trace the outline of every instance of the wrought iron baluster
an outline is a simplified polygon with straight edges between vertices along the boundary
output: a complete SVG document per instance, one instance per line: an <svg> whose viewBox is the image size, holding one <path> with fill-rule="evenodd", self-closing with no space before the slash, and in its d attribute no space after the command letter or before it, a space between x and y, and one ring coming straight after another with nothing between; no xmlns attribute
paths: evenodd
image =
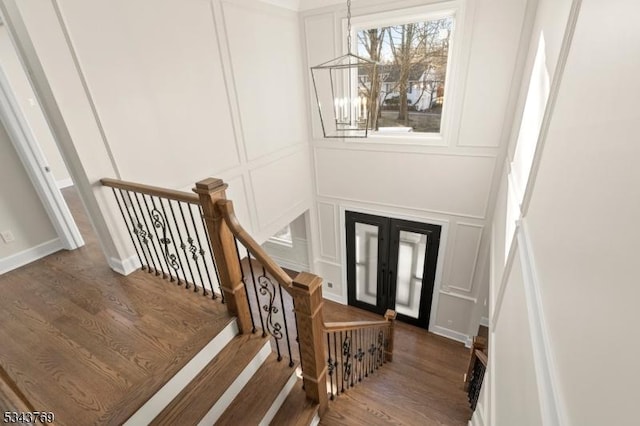
<svg viewBox="0 0 640 426"><path fill-rule="evenodd" d="M151 211L152 224L157 229L156 233L161 230L161 237L159 236L158 240L162 254L166 264L170 282L175 281L174 275L177 277L179 266L175 258L175 254L170 254L170 245L173 244L173 239L170 235L167 229L167 223L166 216L159 210L157 205L153 196L149 196L152 208ZM172 268L174 273L171 273Z"/></svg>
<svg viewBox="0 0 640 426"><path fill-rule="evenodd" d="M225 301L225 297L224 293L220 287L220 277L217 265L215 259L213 255L213 250L211 245L211 241L206 224L204 218L204 214L202 210L202 205L198 204L200 210L200 214L205 236L208 243L209 251L211 260L214 270L216 278L218 285L219 293L221 296L221 301L224 305ZM215 292L213 292L212 298L215 299ZM236 243L236 251L238 250L237 245L237 240ZM239 253L238 258L240 262ZM245 289L246 291L246 284Z"/></svg>
<svg viewBox="0 0 640 426"><path fill-rule="evenodd" d="M345 332L345 336L342 345L342 352L341 356L343 368L343 377L342 388L344 393L344 384L346 380L347 389L349 388L350 380L352 385L352 365L351 358L352 360L351 351L351 338L347 332ZM341 331L341 340L343 336Z"/></svg>
<svg viewBox="0 0 640 426"><path fill-rule="evenodd" d="M369 372L373 374L374 368L374 359L376 351L376 347L374 343L375 339L375 334L373 329L370 329L368 333L369 335L368 340L369 338Z"/></svg>
<svg viewBox="0 0 640 426"><path fill-rule="evenodd" d="M162 252L162 247L160 243L160 238L156 224L156 221L147 201L147 196L144 194L140 194L147 212L149 219L151 222L151 228L156 238L151 240L155 252L158 257L158 262L160 266L162 273L162 278L166 279L168 274L169 268L164 255ZM158 245L158 249L156 249L156 244ZM158 253L162 253L162 257L160 254ZM164 259L165 263L162 263ZM166 265L166 271L164 270Z"/></svg>
<svg viewBox="0 0 640 426"><path fill-rule="evenodd" d="M192 283L196 283L195 282L193 271L191 267L191 263L188 256L186 248L186 244L184 242L182 235L181 229L177 220L173 206L169 200L169 206L179 238L180 242L180 247L183 251L184 259L190 274ZM187 277L185 271L185 289L190 289L190 284L189 280ZM179 200L174 202L179 203Z"/></svg>
<svg viewBox="0 0 640 426"><path fill-rule="evenodd" d="M345 352L344 348L345 340L343 340L343 333L344 332L340 331L340 340L342 343L342 348L340 355L340 359L343 370L342 373L341 387L341 391L343 394L345 390L344 383L345 383L346 371L347 366L345 363L344 358ZM348 363L348 359L347 357L347 361ZM348 381L348 376L347 379Z"/></svg>
<svg viewBox="0 0 640 426"><path fill-rule="evenodd" d="M327 333L327 338L328 360L328 373L330 381L331 396L330 399L334 400L333 378L333 374L334 372L335 366L334 362L331 357L331 352L330 333Z"/></svg>
<svg viewBox="0 0 640 426"><path fill-rule="evenodd" d="M137 222L136 226L138 234L141 236L141 240L145 245L149 254L149 258L151 259L156 276L160 276L160 272L156 264L151 248L149 248L149 244L152 238L149 228L138 198L138 194L134 192L133 197L136 201L137 206L138 204L138 208L136 211L135 205L131 203ZM155 248L151 241L151 246L155 252ZM138 210L142 219L141 221L138 216Z"/></svg>
<svg viewBox="0 0 640 426"><path fill-rule="evenodd" d="M350 387L354 387L354 376L358 377L357 376L357 365L356 358L356 354L355 349L357 346L357 342L354 338L354 332L352 329L350 332L350 341L351 349L355 352L352 352L352 361L350 369L350 377L351 375ZM356 342L355 346L353 343ZM356 337L357 339L357 334Z"/></svg>
<svg viewBox="0 0 640 426"><path fill-rule="evenodd" d="M112 187L112 191L117 203L123 219L128 231L130 237L138 258L140 262L142 270L146 269L145 268L145 262L143 262L142 258L138 249L138 247L135 241L133 230L136 228L133 222L131 222L131 228L125 216L123 208L114 188ZM121 189L117 189L119 190L121 198L122 196ZM124 198L123 201L124 203Z"/></svg>
<svg viewBox="0 0 640 426"><path fill-rule="evenodd" d="M288 353L290 361L289 363L289 367L293 367L294 365L291 348L290 338L288 328L288 322L286 316L285 304L284 303L282 286L278 283L277 287L279 288L280 297L281 309L285 330L285 334Z"/></svg>
<svg viewBox="0 0 640 426"><path fill-rule="evenodd" d="M262 329L262 337L266 337L267 333L264 325L264 321L262 311L260 307L260 299L258 293L253 264L251 257L251 254L247 248L246 250L247 254L247 258L249 265L251 275L253 284L254 292L256 299L257 311L259 316Z"/></svg>
<svg viewBox="0 0 640 426"><path fill-rule="evenodd" d="M213 299L215 299L215 293L213 289L213 285L211 280L211 276L204 256L206 252L203 247L201 241L200 237L194 216L193 211L192 204L187 205L189 211L199 249L200 258L204 266L206 276L208 280L210 289L213 294ZM203 281L201 276L201 282L204 296L208 295L206 289L204 279Z"/></svg>
<svg viewBox="0 0 640 426"><path fill-rule="evenodd" d="M188 250L191 254L190 258L193 262L198 273L199 279L204 291L204 282L202 278L202 273L199 266L198 261L198 247L194 244L195 240L191 236L189 229L188 223L185 218L184 212L182 206L185 203L181 202L178 202L178 209L181 215L187 236ZM197 283L194 275L194 292L198 291Z"/></svg>
<svg viewBox="0 0 640 426"><path fill-rule="evenodd" d="M378 333L377 357L376 368L378 368L382 365L383 361L384 349L384 333L382 328L381 328Z"/></svg>
<svg viewBox="0 0 640 426"><path fill-rule="evenodd" d="M271 279L267 277L264 265L262 268L263 274L257 278L260 286L260 294L267 297L267 303L262 306L262 308L266 314L266 328L270 335L274 337L276 345L277 360L281 362L282 358L280 347L280 341L283 337L281 324L274 320L274 314L276 314L280 311L274 303L277 290L275 285Z"/></svg>
<svg viewBox="0 0 640 426"><path fill-rule="evenodd" d="M363 377L363 361L365 353L362 348L364 347L364 339L362 330L358 330L357 332L358 344L358 354L359 374L358 381L361 382Z"/></svg>
<svg viewBox="0 0 640 426"><path fill-rule="evenodd" d="M241 273L243 286L248 297L248 294L245 279L244 267L242 266L242 262L240 256L237 239L234 236L234 241L238 262L240 266ZM253 316L253 310L249 299L247 296L247 303L251 319L252 327L252 333L256 332L255 322ZM223 296L222 300L224 304L224 295L222 291L221 292Z"/></svg>
<svg viewBox="0 0 640 426"><path fill-rule="evenodd" d="M336 394L339 394L339 389L338 384L340 372L340 367L337 361L338 356L337 353L337 346L338 348L337 341L337 333L333 331L333 337L334 355L335 369L336 375L335 373L336 385Z"/></svg>
<svg viewBox="0 0 640 426"><path fill-rule="evenodd" d="M296 343L298 347L298 351L300 364L300 368L303 372L304 370L303 362L302 358L300 345L299 332L298 333L299 328L297 320L297 316L295 304L295 298L292 298L292 301L294 313L294 318L296 326ZM302 389L304 389L304 380L302 384Z"/></svg>
<svg viewBox="0 0 640 426"><path fill-rule="evenodd" d="M164 217L166 222L166 227L168 228L170 237L173 243L174 247L175 254L169 255L169 259L173 262L177 262L176 276L178 285L181 284L179 271L181 271L184 279L185 283L187 282L186 274L180 257L177 248L177 242L174 236L172 228L168 220L168 218L162 198L159 198L158 202L161 208ZM176 225L176 233L179 233L179 230ZM170 204L170 200L166 201Z"/></svg>

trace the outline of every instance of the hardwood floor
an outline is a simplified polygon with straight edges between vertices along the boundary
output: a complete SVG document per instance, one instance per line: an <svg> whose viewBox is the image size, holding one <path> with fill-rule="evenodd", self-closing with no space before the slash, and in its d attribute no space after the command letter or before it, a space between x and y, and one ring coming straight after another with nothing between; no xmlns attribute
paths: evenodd
<svg viewBox="0 0 640 426"><path fill-rule="evenodd" d="M393 362L387 363L355 387L336 397L329 405L329 409L322 418L321 425L446 425L466 425L471 414L462 381L467 365L469 353L463 344L435 335L412 325L396 322ZM324 321L352 321L372 319L380 319L377 315L355 308L341 305L325 300L324 309Z"/></svg>
<svg viewBox="0 0 640 426"><path fill-rule="evenodd" d="M63 191L87 244L78 250L58 252L31 264L0 276L0 320L2 324L0 328L0 365L26 395L36 410L54 412L57 424L121 424L230 321L224 305L142 271L124 277L110 271L73 187Z"/></svg>

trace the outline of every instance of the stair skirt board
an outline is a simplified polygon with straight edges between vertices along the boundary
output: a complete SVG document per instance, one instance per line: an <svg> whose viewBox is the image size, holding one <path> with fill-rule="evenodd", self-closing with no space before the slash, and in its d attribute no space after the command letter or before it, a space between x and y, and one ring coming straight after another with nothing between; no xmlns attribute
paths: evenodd
<svg viewBox="0 0 640 426"><path fill-rule="evenodd" d="M223 394L198 424L200 426L208 426L214 424L221 416L231 403L266 360L272 352L271 346L269 340L265 338L265 343L261 349Z"/></svg>
<svg viewBox="0 0 640 426"><path fill-rule="evenodd" d="M235 318L217 335L197 354L179 371L154 395L127 420L123 425L130 426L134 426L144 424L149 424L196 376L239 332L236 319Z"/></svg>
<svg viewBox="0 0 640 426"><path fill-rule="evenodd" d="M273 419L291 391L296 383L298 379L298 373L297 369L293 369L291 376L285 385L281 390L271 406L259 424L259 426L268 426Z"/></svg>
<svg viewBox="0 0 640 426"><path fill-rule="evenodd" d="M318 413L316 409L316 412L309 426L315 426L319 425L320 421L320 418Z"/></svg>

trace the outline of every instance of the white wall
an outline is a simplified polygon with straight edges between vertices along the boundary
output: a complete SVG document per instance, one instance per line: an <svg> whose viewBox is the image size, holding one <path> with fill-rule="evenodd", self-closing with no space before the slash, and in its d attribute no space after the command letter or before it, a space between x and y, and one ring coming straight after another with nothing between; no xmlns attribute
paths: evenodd
<svg viewBox="0 0 640 426"><path fill-rule="evenodd" d="M344 210L349 209L400 218L442 224L444 233L441 243L431 330L462 341L475 334L481 318L488 316L488 261L490 206L495 196L494 179L501 166L499 159L506 147L505 138L511 128L505 122L517 94L511 92L511 84L518 60L518 51L527 4L526 0L484 0L460 2L464 13L458 16L456 45L448 87L451 122L441 142L371 138L363 141L345 140L323 140L310 83L308 85L317 203L312 213L313 230L318 233L313 249L315 270L334 286L324 288L325 296L346 303L346 286L344 226ZM346 14L343 5L306 10L302 14L307 65L315 65L341 54L343 49L342 22ZM354 19L361 20L372 14L443 2L404 0L400 1L353 2L352 9Z"/></svg>
<svg viewBox="0 0 640 426"><path fill-rule="evenodd" d="M638 353L637 330L640 275L635 265L638 253L640 205L640 174L635 164L640 154L637 138L637 127L640 117L637 101L640 90L637 76L640 71L640 32L634 18L640 10L635 1L612 2L581 1L574 33L566 24L572 2L540 1L529 58L536 54L537 36L544 33L546 43L546 60L552 84L530 176L522 193L512 177L510 193L504 184L496 208L493 240L499 242L492 251L492 263L497 270L492 276L491 317L489 395L481 401L485 424L511 425L517 413L518 424L600 425L604 424L631 425L637 423L636 384L640 378L634 354ZM509 203L520 221L513 232L505 232ZM593 97L591 91L604 76L609 76L606 90ZM514 231L516 237L505 263L504 240L510 241ZM565 30L573 37L569 45L561 43Z"/></svg>
<svg viewBox="0 0 640 426"><path fill-rule="evenodd" d="M24 70L8 34L6 26L2 25L0 29L0 58L2 62L2 68L11 86L12 91L32 132L40 147L53 176L60 186L67 186L71 183L69 174L38 102Z"/></svg>
<svg viewBox="0 0 640 426"><path fill-rule="evenodd" d="M228 194L244 227L261 243L311 206L311 195L301 50L297 13L256 1L147 0L138 2L57 0L52 2L27 0L11 7L13 0L4 0L14 21L24 24L24 31L17 35L21 41L34 47L32 62L39 62L71 137L63 151L75 165L88 191L81 191L84 197L96 203L92 216L104 219L96 225L100 230L107 256L121 260L133 253L116 212L110 193L95 183L104 176L190 191L196 181L211 176L222 178L230 185Z"/></svg>
<svg viewBox="0 0 640 426"><path fill-rule="evenodd" d="M0 239L0 274L12 269L46 254L59 250L62 246L54 229L6 132L4 127L0 122L0 232L9 231L13 234L15 241L7 243Z"/></svg>

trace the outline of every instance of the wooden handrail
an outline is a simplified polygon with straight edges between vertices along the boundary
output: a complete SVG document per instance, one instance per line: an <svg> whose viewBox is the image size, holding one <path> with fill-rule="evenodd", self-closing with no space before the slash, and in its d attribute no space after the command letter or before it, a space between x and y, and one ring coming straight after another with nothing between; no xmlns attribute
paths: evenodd
<svg viewBox="0 0 640 426"><path fill-rule="evenodd" d="M274 262L262 248L248 233L240 224L235 214L232 201L228 200L219 200L215 204L223 214L224 219L227 225L231 230L235 237L243 244L268 272L272 276L276 279L280 285L284 286L289 293L292 286L292 279L278 264Z"/></svg>
<svg viewBox="0 0 640 426"><path fill-rule="evenodd" d="M121 189L130 191L173 200L180 201L192 204L200 204L199 197L195 194L186 192L163 188L142 184L131 182L108 178L104 178L99 181L104 186Z"/></svg>
<svg viewBox="0 0 640 426"><path fill-rule="evenodd" d="M364 321L342 322L334 322L324 323L324 330L327 332L346 331L359 329L366 328L371 328L383 326L388 326L390 322L382 320L373 320L371 321Z"/></svg>
<svg viewBox="0 0 640 426"><path fill-rule="evenodd" d="M475 352L475 356L485 367L486 368L488 364L488 358L486 354L480 350L476 349Z"/></svg>

